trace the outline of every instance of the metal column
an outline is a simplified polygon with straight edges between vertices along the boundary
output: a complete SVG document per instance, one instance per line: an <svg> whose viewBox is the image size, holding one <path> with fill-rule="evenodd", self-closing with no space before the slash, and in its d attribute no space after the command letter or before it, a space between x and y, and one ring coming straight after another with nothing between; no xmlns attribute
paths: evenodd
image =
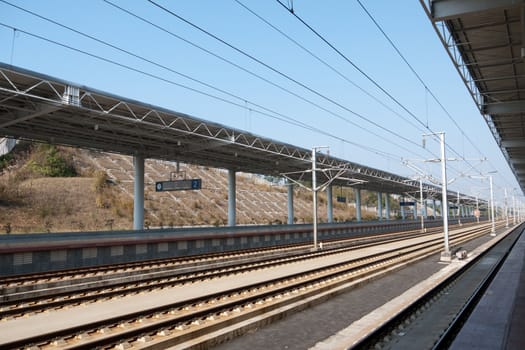
<svg viewBox="0 0 525 350"><path fill-rule="evenodd" d="M236 174L235 170L229 169L228 172L228 226L236 226Z"/></svg>
<svg viewBox="0 0 525 350"><path fill-rule="evenodd" d="M140 155L136 155L133 160L134 166L134 190L133 223L133 230L144 230L144 157Z"/></svg>
<svg viewBox="0 0 525 350"><path fill-rule="evenodd" d="M385 195L385 217L388 222L390 219L390 196L387 192Z"/></svg>
<svg viewBox="0 0 525 350"><path fill-rule="evenodd" d="M435 220L437 217L436 205L436 201L434 198L432 201L433 215Z"/></svg>
<svg viewBox="0 0 525 350"><path fill-rule="evenodd" d="M378 213L377 214L378 220L382 221L382 194L381 192L377 192L377 209Z"/></svg>
<svg viewBox="0 0 525 350"><path fill-rule="evenodd" d="M294 193L293 191L294 185L288 181L288 199L287 203L288 213L288 224L293 226L294 222L294 208L293 197Z"/></svg>
<svg viewBox="0 0 525 350"><path fill-rule="evenodd" d="M361 222L362 217L361 216L361 193L360 189L354 189L356 206L356 220L357 222Z"/></svg>
<svg viewBox="0 0 525 350"><path fill-rule="evenodd" d="M404 208L405 208L404 206L400 206L400 208L402 220L405 220L405 212ZM405 198L403 197L402 196L401 202L405 202Z"/></svg>
<svg viewBox="0 0 525 350"><path fill-rule="evenodd" d="M327 219L328 223L332 223L333 221L333 203L332 190L332 186L330 185L326 188L327 200Z"/></svg>

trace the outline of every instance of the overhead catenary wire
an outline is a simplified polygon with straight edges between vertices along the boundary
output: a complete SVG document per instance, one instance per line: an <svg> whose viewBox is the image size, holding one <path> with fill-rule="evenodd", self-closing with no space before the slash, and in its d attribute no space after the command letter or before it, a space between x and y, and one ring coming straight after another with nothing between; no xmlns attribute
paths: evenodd
<svg viewBox="0 0 525 350"><path fill-rule="evenodd" d="M284 8L295 18L300 22L309 30L326 44L334 51L368 80L388 97L396 104L400 107L406 112L421 125L432 134L436 133L426 124L404 105L374 79L350 59L333 44L322 35L294 11L285 4L280 0L276 0L279 5ZM455 153L459 155L459 154L447 144L446 147L451 150Z"/></svg>
<svg viewBox="0 0 525 350"><path fill-rule="evenodd" d="M373 149L373 148L360 145L355 143L349 142L346 140L336 136L335 138L339 140L341 140L345 142L362 148L363 149L371 150L371 152L373 152L377 154L383 154L381 155L388 154L385 152ZM157 80L160 77L156 77L153 75L146 72L141 72L153 78L154 76ZM389 154L390 159L398 159L397 155ZM324 133L326 135L330 135L331 137L335 137L332 135L321 130L317 129L315 129L316 131L320 131ZM239 104L232 103L232 104L241 108L246 108L246 106L242 106ZM227 103L231 103L232 102L225 99L222 99L218 98L222 101ZM189 89L193 91L200 93L202 93L197 90L192 88ZM238 96L229 95L232 97L240 99L242 98ZM119 65L123 68L124 66L118 63L113 62L111 63ZM215 98L211 94L205 94L210 97ZM178 84L178 86L186 88L182 85L177 83L174 84ZM193 79L191 77L187 76L184 78L191 79ZM16 32L17 28L13 28L13 31ZM302 125L296 125L299 126L303 127L306 125L304 124ZM227 93L224 89L221 93ZM28 32L27 32L24 33L30 35L32 34ZM152 61L148 63L154 64L156 64ZM104 61L104 58L97 57L99 58L97 59L103 59ZM275 116L274 116L270 116L268 117L275 118ZM137 71L137 70L131 67L131 69ZM179 74L174 71L172 70L173 73ZM256 113L260 113L260 111L255 111ZM165 79L160 79L163 80L167 82L167 80ZM266 114L262 113L261 114L269 116ZM111 62L107 60L106 58L106 62ZM314 129L310 128L309 130L314 130ZM55 42L55 44L60 44L56 42ZM113 48L117 49L119 48L115 47ZM129 66L125 68L129 69ZM207 86L211 88L213 87L211 86ZM243 99L242 97L243 101L245 101L244 97ZM251 101L250 104L254 104ZM265 108L261 106L260 106L258 107ZM73 48L69 47L71 48L69 49L75 49ZM85 52L84 52L86 54L90 54ZM79 51L77 50L77 52L81 52ZM275 111L272 112L276 113ZM301 123L303 122L298 122ZM395 145L398 146L400 145Z"/></svg>
<svg viewBox="0 0 525 350"><path fill-rule="evenodd" d="M423 124L423 128L415 124L391 108L382 101L360 86L356 84L350 79L345 75L300 43L284 32L275 26L267 20L247 6L243 2L239 0L233 0L238 4L260 20L286 38L311 56L348 82L370 97L396 115L420 131L424 132L431 129L428 128L428 120L426 124ZM455 170L452 166L451 170ZM460 171L456 170L458 173Z"/></svg>
<svg viewBox="0 0 525 350"><path fill-rule="evenodd" d="M282 30L278 28L269 21L257 13L241 1L239 0L233 0L238 4L267 25L298 47L329 69L346 81L374 100L388 110L418 130L423 131L424 129L417 125L413 122L401 114L396 111L371 93L353 81L347 76L333 66L310 50L293 38L287 34Z"/></svg>
<svg viewBox="0 0 525 350"><path fill-rule="evenodd" d="M215 57L220 60L233 66L289 94L335 117L348 123L353 126L372 134L383 139L384 138L356 123L355 123L339 114L328 109L302 96L267 79L262 76L247 69L226 58L198 45L193 42L182 37L142 17L108 0L104 0L104 2L128 14L133 17L142 21L186 43ZM357 112L349 111L356 116L378 128L399 138L403 139L413 145L418 146L418 144L411 140L397 134L391 130L381 125L370 120ZM407 148L398 144L393 143L404 150L408 150ZM388 140L389 144L394 141Z"/></svg>
<svg viewBox="0 0 525 350"><path fill-rule="evenodd" d="M412 112L384 88L374 79L358 66L329 41L299 16L297 15L295 11L291 11L281 0L275 0L290 13L313 33L330 47L348 63L351 65L376 87L386 95L395 103L404 110L415 120L427 130L425 123L422 121Z"/></svg>
<svg viewBox="0 0 525 350"><path fill-rule="evenodd" d="M16 27L0 22L0 26L11 29L35 38L88 56L120 67L172 85L180 87L188 90L211 98L241 108L246 108L243 104L234 102L226 99L194 88L145 71L86 51L71 46ZM394 154L356 143L307 124L287 116L281 115L275 115L257 109L251 108L253 112L297 126L307 130L313 131L346 143L386 158L391 159L398 159L398 156Z"/></svg>
<svg viewBox="0 0 525 350"><path fill-rule="evenodd" d="M389 43L404 62L419 81L423 86L425 90L440 107L443 111L453 123L460 132L467 140L477 151L480 155L485 157L481 151L468 135L467 135L448 110L428 86L428 85L408 61L402 53L397 46L391 39L367 8L363 4L360 0L356 0L357 2L375 25Z"/></svg>
<svg viewBox="0 0 525 350"><path fill-rule="evenodd" d="M324 131L320 129L304 123L295 118L290 117L268 108L254 102L212 85L175 70L171 68L119 47L106 41L97 38L48 18L4 0L0 0L2 2L13 7L68 30L124 53L136 58L183 77L194 82L198 83L241 101L248 103L265 111L283 117L281 118L277 118L268 114L266 116L286 122L288 118L292 125L298 126L308 130L320 133L355 146L359 145L358 144ZM356 124L353 125L375 136L380 138L381 136ZM387 154L371 147L359 147L363 149L373 150L373 153L380 154ZM407 150L408 149L392 141L388 140L386 141L402 149Z"/></svg>
<svg viewBox="0 0 525 350"><path fill-rule="evenodd" d="M327 101L365 121L386 132L403 139L407 142L419 147L419 144L405 137L400 135L385 127L371 120L329 97L310 87L305 84L273 67L259 59L238 48L230 43L177 14L173 11L163 6L152 0L148 0L148 2L185 23L227 46L246 57L263 66L275 73ZM340 119L346 122L351 122L347 119L339 115L335 115Z"/></svg>
<svg viewBox="0 0 525 350"><path fill-rule="evenodd" d="M478 153L484 161L487 161L493 169L497 169L487 156L486 157L476 144L463 129L449 111L435 94L429 87L427 83L423 79L406 58L369 10L364 5L361 0L356 0L357 2L381 33L414 75L425 89L425 99L428 93L447 116L462 135ZM452 151L463 158L470 167L467 171L474 170L482 176L482 172L466 160L464 155L462 156L451 147ZM509 184L508 178L503 177L504 181Z"/></svg>

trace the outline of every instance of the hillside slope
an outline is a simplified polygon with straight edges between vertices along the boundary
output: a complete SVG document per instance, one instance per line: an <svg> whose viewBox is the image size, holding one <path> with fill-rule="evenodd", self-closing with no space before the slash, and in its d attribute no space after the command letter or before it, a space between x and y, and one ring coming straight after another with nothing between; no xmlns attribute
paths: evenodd
<svg viewBox="0 0 525 350"><path fill-rule="evenodd" d="M127 156L62 147L27 145L18 145L13 153L0 159L0 232L35 232L132 229L133 195L133 171L132 158ZM227 171L220 169L215 169L185 164L177 164L173 162L147 160L145 166L145 217L146 227L174 227L196 225L225 225L227 221ZM273 183L257 175L237 173L237 224L264 224L287 223L287 187ZM202 190L196 191L155 192L154 182L184 177L202 179ZM294 195L295 223L310 223L312 219L311 192L295 187ZM338 221L354 220L355 210L352 204L334 202L334 218ZM319 197L319 217L321 222L326 220L326 197L322 192ZM335 189L334 194L353 197L351 191ZM375 213L364 212L364 217L374 218ZM56 165L60 171L52 172Z"/></svg>

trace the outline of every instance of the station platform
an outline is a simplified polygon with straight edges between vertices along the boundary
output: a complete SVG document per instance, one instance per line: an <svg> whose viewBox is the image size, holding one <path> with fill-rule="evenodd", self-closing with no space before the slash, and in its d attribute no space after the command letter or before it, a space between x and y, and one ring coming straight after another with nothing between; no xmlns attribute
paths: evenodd
<svg viewBox="0 0 525 350"><path fill-rule="evenodd" d="M452 344L450 349L457 350L464 350L525 349L525 339L522 334L525 330L525 233L521 235L497 275L494 279Z"/></svg>

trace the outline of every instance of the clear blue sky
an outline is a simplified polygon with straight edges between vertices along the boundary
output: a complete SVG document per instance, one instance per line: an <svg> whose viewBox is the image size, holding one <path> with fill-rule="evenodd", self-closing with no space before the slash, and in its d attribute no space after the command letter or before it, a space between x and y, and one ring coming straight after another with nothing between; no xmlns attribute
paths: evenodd
<svg viewBox="0 0 525 350"><path fill-rule="evenodd" d="M0 2L0 22L163 78L235 102L233 105L118 66L0 25L0 61L94 88L248 131L269 138L307 148L328 145L333 156L411 177L416 173L402 164L402 159L409 159L412 163L439 178L439 166L421 162L440 154L437 142L426 142L429 152L421 147L422 126L304 26L274 0L171 1L155 0L161 5L334 101L336 105L286 79L213 39L145 0L127 1L110 0L116 4L191 42L219 55L281 87L279 88L129 15L101 0L74 2L64 0L32 1L7 1L154 62L158 65L145 62ZM494 179L497 201L503 202L503 187L511 194L518 185L486 124L458 75L418 1L361 1L467 135L468 140L431 97L355 0L323 1L294 1L294 11L319 32L433 131L446 131L447 144L457 153L447 151L450 158L464 157L470 160L449 162L449 179L458 179L449 186L453 190L488 198L488 182L460 177L497 170ZM343 78L322 64L242 7L240 2L313 52L342 74ZM332 135L328 136L260 114L255 103ZM177 75L174 70L240 97L237 99ZM352 114L349 110L357 113L371 122Z"/></svg>

